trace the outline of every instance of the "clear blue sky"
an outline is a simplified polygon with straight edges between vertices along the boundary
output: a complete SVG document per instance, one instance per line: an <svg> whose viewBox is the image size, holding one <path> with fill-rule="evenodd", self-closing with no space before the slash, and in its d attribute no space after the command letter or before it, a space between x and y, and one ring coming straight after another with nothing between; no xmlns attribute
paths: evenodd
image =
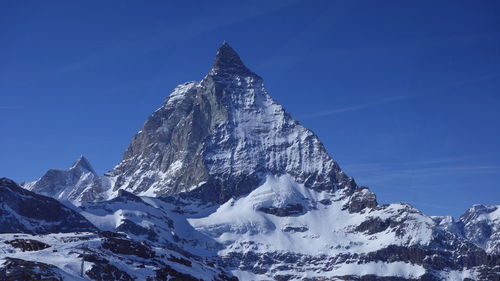
<svg viewBox="0 0 500 281"><path fill-rule="evenodd" d="M20 181L36 179L48 169L69 167L79 155L84 154L101 174L118 163L129 141L151 112L160 106L168 94L177 84L202 78L210 68L217 47L225 40L235 48L249 67L264 78L271 95L299 121L318 135L334 158L348 174L377 193L380 203L408 201L429 215L459 215L473 203L500 204L500 1L245 1L176 1L69 1L0 1L0 175Z"/></svg>

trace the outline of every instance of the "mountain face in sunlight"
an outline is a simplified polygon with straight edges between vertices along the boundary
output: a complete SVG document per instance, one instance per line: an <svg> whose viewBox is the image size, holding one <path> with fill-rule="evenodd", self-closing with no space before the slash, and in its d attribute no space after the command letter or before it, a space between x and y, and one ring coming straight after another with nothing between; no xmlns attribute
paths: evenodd
<svg viewBox="0 0 500 281"><path fill-rule="evenodd" d="M378 205L375 194L346 175L328 153L316 135L293 119L266 91L262 78L246 67L238 54L225 42L218 50L213 67L201 81L180 84L167 98L164 104L151 115L133 138L120 163L104 175L97 175L84 157L67 170L50 170L37 181L23 184L24 190L8 180L1 181L0 197L10 187L8 195L1 197L3 226L0 247L6 255L0 256L0 278L14 278L17 271L30 278L50 277L58 280L409 280L500 280L499 236L500 222L497 206L474 206L457 221L446 217L429 217L407 203ZM36 221L13 211L36 208L34 213L43 214L48 210L33 203L31 198L50 203L55 214L49 218L40 216Z"/></svg>

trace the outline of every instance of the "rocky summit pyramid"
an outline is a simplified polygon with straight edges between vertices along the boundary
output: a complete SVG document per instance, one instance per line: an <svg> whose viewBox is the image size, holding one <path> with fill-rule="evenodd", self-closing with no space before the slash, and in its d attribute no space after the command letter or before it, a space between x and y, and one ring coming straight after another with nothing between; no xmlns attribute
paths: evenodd
<svg viewBox="0 0 500 281"><path fill-rule="evenodd" d="M316 135L298 123L275 101L270 97L264 86L263 79L246 67L238 54L226 42L218 49L212 69L200 82L189 82L178 86L167 98L164 104L149 117L141 129L133 138L120 163L103 177L97 180L77 196L68 198L89 201L107 199L116 195L119 190L126 190L138 195L157 196L170 193L190 192L210 201L222 203L233 197L248 193L264 182L266 175L289 175L297 182L315 190L334 190L344 188L352 189L356 186L353 180L345 175L329 155Z"/></svg>

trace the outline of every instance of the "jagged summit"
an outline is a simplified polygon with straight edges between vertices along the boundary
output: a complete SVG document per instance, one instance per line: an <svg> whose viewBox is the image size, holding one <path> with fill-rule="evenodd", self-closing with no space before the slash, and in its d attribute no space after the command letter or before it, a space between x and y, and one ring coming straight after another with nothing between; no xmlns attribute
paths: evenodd
<svg viewBox="0 0 500 281"><path fill-rule="evenodd" d="M227 42L223 42L217 51L213 66L210 72L211 75L236 74L243 75L257 75L246 67L238 54Z"/></svg>
<svg viewBox="0 0 500 281"><path fill-rule="evenodd" d="M95 172L93 168L87 158L86 158L82 155L75 161L71 168L73 169L77 168L81 168L85 170L89 171L95 174Z"/></svg>
<svg viewBox="0 0 500 281"><path fill-rule="evenodd" d="M69 169L51 169L44 174L41 178L33 182L24 183L23 187L31 191L58 199L67 199L74 200L78 198L83 189L89 186L92 182L98 178L89 161L84 156L80 156Z"/></svg>
<svg viewBox="0 0 500 281"><path fill-rule="evenodd" d="M86 201L104 200L117 196L120 189L139 195L156 196L172 193L195 193L200 197L213 202L225 202L231 198L247 194L263 183L268 175L289 175L298 183L312 189L334 191L339 189L352 190L356 187L355 182L345 174L330 156L316 135L296 122L278 103L271 98L264 86L262 79L246 67L239 56L230 45L224 42L218 50L212 70L202 81L181 84L169 95L164 105L152 113L139 131L133 138L120 163L109 172L92 183L86 190L82 190L80 199Z"/></svg>

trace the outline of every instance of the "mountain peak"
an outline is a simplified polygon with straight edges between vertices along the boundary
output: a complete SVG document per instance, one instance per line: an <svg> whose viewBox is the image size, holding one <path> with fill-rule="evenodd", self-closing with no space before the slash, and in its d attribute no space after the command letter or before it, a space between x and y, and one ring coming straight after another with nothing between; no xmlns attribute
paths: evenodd
<svg viewBox="0 0 500 281"><path fill-rule="evenodd" d="M81 168L85 170L89 171L95 174L95 173L89 161L82 155L75 161L71 168L73 169L76 168Z"/></svg>
<svg viewBox="0 0 500 281"><path fill-rule="evenodd" d="M225 41L224 41L222 45L218 48L217 52L211 72L211 73L216 75L224 73L236 74L251 75L255 75L251 70L246 67L237 52Z"/></svg>

